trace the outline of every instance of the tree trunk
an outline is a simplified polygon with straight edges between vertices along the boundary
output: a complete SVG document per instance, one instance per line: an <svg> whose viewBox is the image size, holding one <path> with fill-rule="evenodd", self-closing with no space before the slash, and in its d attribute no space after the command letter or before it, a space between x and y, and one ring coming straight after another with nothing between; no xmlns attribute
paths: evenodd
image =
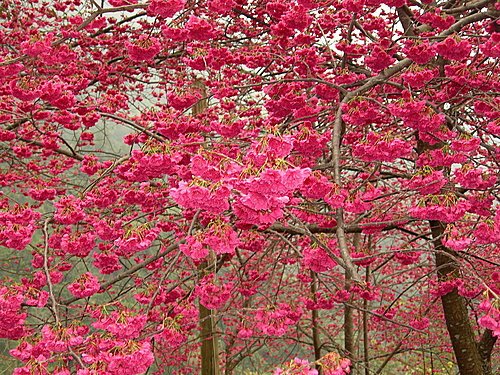
<svg viewBox="0 0 500 375"><path fill-rule="evenodd" d="M208 309L199 302L199 315L201 350L201 375L220 375L219 360L219 351L218 342L216 334L216 324L213 310ZM192 86L201 94L202 98L192 107L192 114L195 116L200 114L207 108L208 104L206 97L206 87L203 82L198 80L194 82ZM216 272L217 259L215 254L210 254L208 261L201 263L198 269L201 275L206 272Z"/></svg>
<svg viewBox="0 0 500 375"><path fill-rule="evenodd" d="M468 311L465 298L459 295L456 287L452 291L441 297L442 304L447 328L450 337L458 367L461 375L478 375L482 374L487 375L491 374L491 366L487 365L490 363L491 350L485 349L493 345L488 346L485 339L482 339L480 343L476 343L475 336L469 317ZM446 224L438 221L430 221L430 225L435 249L437 252L435 258L439 281L445 281L459 277L459 266L453 257L455 255L453 251L445 247L441 241L442 236L446 228ZM483 345L485 347L484 356L481 356L480 349Z"/></svg>
<svg viewBox="0 0 500 375"><path fill-rule="evenodd" d="M201 332L200 336L201 344L201 375L220 375L219 362L219 351L214 319L213 315L211 310L200 304L199 305L199 319L201 327Z"/></svg>
<svg viewBox="0 0 500 375"><path fill-rule="evenodd" d="M354 357L355 349L355 342L354 338L355 334L354 329L354 308L346 304L344 310L344 347L349 359L351 360L351 374L356 375L357 373L356 362ZM356 252L360 251L361 239L361 233L355 233L352 239L354 248ZM352 286L352 280L351 276L349 272L345 272L345 289L349 291ZM352 297L348 302L352 305Z"/></svg>
<svg viewBox="0 0 500 375"><path fill-rule="evenodd" d="M498 338L493 336L492 331L487 329L484 332L479 343L479 353L482 359L483 363L483 369L484 375L493 375L491 363L491 357L492 351Z"/></svg>
<svg viewBox="0 0 500 375"><path fill-rule="evenodd" d="M311 312L312 326L312 336L314 353L314 357L316 362L320 360L321 356L321 346L318 323L319 325L318 316L318 310L314 308ZM317 301L316 295L317 289L317 280L315 272L311 271L311 279L312 277L311 286L311 292L314 303ZM318 375L322 374L321 364L316 363L315 367L318 372Z"/></svg>
<svg viewBox="0 0 500 375"><path fill-rule="evenodd" d="M199 302L198 304L199 310L200 339L201 345L201 349L200 353L201 357L201 375L220 375L219 360L219 349L216 331L216 323L215 310L208 309ZM198 267L198 269L200 276L211 273L216 274L217 259L214 253L210 253L207 260L201 263Z"/></svg>
<svg viewBox="0 0 500 375"><path fill-rule="evenodd" d="M344 311L344 347L349 359L351 360L352 365L351 370L353 375L357 374L356 373L355 363L354 356L354 331L353 312L353 308L346 303ZM346 271L346 282L345 284L346 290L350 290L351 285L350 277ZM349 299L349 303L351 303L353 299Z"/></svg>
<svg viewBox="0 0 500 375"><path fill-rule="evenodd" d="M363 349L364 371L365 375L370 375L369 342L369 327L368 316L369 306L368 301L366 298L363 302ZM366 283L369 283L370 270L369 266L367 266L365 276Z"/></svg>

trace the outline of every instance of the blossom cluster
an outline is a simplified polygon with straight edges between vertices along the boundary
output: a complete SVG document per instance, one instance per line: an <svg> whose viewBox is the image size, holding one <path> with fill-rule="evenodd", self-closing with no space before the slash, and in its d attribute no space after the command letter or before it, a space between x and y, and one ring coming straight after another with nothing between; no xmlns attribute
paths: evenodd
<svg viewBox="0 0 500 375"><path fill-rule="evenodd" d="M294 325L298 321L302 314L302 309L296 307L294 308L290 305L286 303L277 303L279 304L261 309L255 312L256 327L266 335L279 337L284 335L290 327Z"/></svg>
<svg viewBox="0 0 500 375"><path fill-rule="evenodd" d="M4 246L8 248L19 250L24 250L27 245L31 242L33 234L37 228L37 221L41 216L39 212L21 206L9 207L4 200L4 202L0 202L0 246Z"/></svg>
<svg viewBox="0 0 500 375"><path fill-rule="evenodd" d="M207 275L200 281L196 288L196 293L200 299L200 303L204 306L209 309L218 309L222 308L231 296L231 292L234 285L231 283L224 283L221 281L217 280L211 275Z"/></svg>
<svg viewBox="0 0 500 375"><path fill-rule="evenodd" d="M96 276L89 272L87 272L82 275L73 283L68 286L68 290L77 298L83 298L92 296L100 290L100 285L98 280Z"/></svg>
<svg viewBox="0 0 500 375"><path fill-rule="evenodd" d="M270 225L283 216L283 208L291 199L292 194L301 187L310 173L310 169L292 168L294 169L281 170L265 169L259 176L254 177L235 183L235 187L240 193L233 205L234 212L243 223L262 225Z"/></svg>
<svg viewBox="0 0 500 375"><path fill-rule="evenodd" d="M170 190L170 194L175 201L180 205L185 208L205 210L215 214L221 213L229 208L229 204L228 199L231 191L225 186L215 187L210 188L194 184L189 184L185 182L181 182L178 188L173 188Z"/></svg>
<svg viewBox="0 0 500 375"><path fill-rule="evenodd" d="M462 199L456 199L453 195L442 194L440 195L429 195L415 206L410 208L409 212L413 217L426 220L436 220L448 223L456 222L462 218L470 207L470 203L466 200Z"/></svg>
<svg viewBox="0 0 500 375"><path fill-rule="evenodd" d="M22 311L22 307L21 306L24 300L23 294L16 290L10 290L6 287L2 286L0 289L0 337L16 340L21 338L27 333L24 324L27 317L27 313Z"/></svg>
<svg viewBox="0 0 500 375"><path fill-rule="evenodd" d="M479 306L479 310L484 314L478 320L478 324L483 328L491 330L494 337L500 337L500 308L498 296L490 300L486 298Z"/></svg>
<svg viewBox="0 0 500 375"><path fill-rule="evenodd" d="M353 155L360 158L361 160L370 161L376 160L388 162L389 161L393 161L398 158L406 157L412 152L412 144L396 137L388 136L382 136L378 134L371 132L366 135L366 139L353 146Z"/></svg>

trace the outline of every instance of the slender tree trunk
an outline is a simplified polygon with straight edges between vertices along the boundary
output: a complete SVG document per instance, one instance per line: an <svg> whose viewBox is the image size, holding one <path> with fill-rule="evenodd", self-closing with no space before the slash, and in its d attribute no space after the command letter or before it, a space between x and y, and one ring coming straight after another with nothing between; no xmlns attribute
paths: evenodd
<svg viewBox="0 0 500 375"><path fill-rule="evenodd" d="M201 375L220 375L219 360L219 350L218 341L216 333L216 328L215 311L208 309L199 302L199 317L201 349ZM195 81L192 86L198 90L203 98L192 107L192 112L194 116L201 114L207 108L208 104L206 98L206 88L203 82L199 81ZM216 272L217 259L215 254L210 254L207 262L203 262L199 267L200 274L207 272Z"/></svg>
<svg viewBox="0 0 500 375"><path fill-rule="evenodd" d="M369 333L368 314L367 312L369 307L367 298L363 302L363 347L364 367L364 371L365 375L370 375L369 356ZM366 269L365 279L368 284L368 280L369 282L370 270L368 265Z"/></svg>
<svg viewBox="0 0 500 375"><path fill-rule="evenodd" d="M208 309L199 302L199 323L200 327L201 355L201 375L220 375L219 360L219 349L216 331L216 323L215 310ZM198 269L200 276L209 273L216 273L217 258L213 252L208 257L207 261L202 262L199 266Z"/></svg>
<svg viewBox="0 0 500 375"><path fill-rule="evenodd" d="M350 359L352 364L351 371L352 375L357 374L356 364L354 356L355 351L354 328L354 316L353 318L354 309L350 306L346 304L344 311L344 347L349 359ZM359 251L361 242L361 233L355 233L352 239L355 251ZM345 286L346 290L350 290L352 285L352 281L350 273L346 271L345 276L346 277ZM352 300L349 301L351 304Z"/></svg>
<svg viewBox="0 0 500 375"><path fill-rule="evenodd" d="M354 329L353 312L353 308L346 304L344 311L344 347L349 359L351 360L352 365L351 370L353 375L355 375L356 371L354 357L355 348L354 347ZM346 290L349 290L351 286L350 276L346 272L346 282L345 284ZM349 302L352 302L350 298Z"/></svg>
<svg viewBox="0 0 500 375"><path fill-rule="evenodd" d="M318 323L319 324L318 314L318 310L314 309L311 311L312 327L312 336L314 353L314 357L316 362L321 358L321 346ZM311 279L312 277L311 286L311 291L312 297L314 302L316 302L317 280L315 272L311 271ZM319 375L323 374L322 373L321 365L318 363L316 363L315 367Z"/></svg>
<svg viewBox="0 0 500 375"><path fill-rule="evenodd" d="M200 336L201 344L201 375L220 375L219 362L219 354L218 341L216 336L216 332L214 318L212 310L208 309L199 303L199 319L201 326L201 332Z"/></svg>

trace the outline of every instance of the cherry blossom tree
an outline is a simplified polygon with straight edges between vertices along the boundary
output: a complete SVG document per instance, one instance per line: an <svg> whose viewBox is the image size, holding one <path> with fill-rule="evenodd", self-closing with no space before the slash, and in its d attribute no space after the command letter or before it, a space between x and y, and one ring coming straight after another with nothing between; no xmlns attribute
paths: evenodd
<svg viewBox="0 0 500 375"><path fill-rule="evenodd" d="M247 371L262 374L432 374L491 375L499 370L497 340L500 333L499 89L500 7L494 0L290 0L5 0L0 3L0 260L0 333L5 369L17 374L241 374Z"/></svg>

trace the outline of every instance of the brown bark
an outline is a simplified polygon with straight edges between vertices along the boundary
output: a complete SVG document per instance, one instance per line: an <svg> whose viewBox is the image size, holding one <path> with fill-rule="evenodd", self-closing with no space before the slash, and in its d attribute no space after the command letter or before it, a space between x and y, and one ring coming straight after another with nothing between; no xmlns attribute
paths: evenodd
<svg viewBox="0 0 500 375"><path fill-rule="evenodd" d="M363 349L364 371L365 375L370 375L369 342L369 331L368 314L369 308L368 301L366 298L363 302ZM365 276L366 283L369 283L370 270L369 266L367 266Z"/></svg>
<svg viewBox="0 0 500 375"><path fill-rule="evenodd" d="M496 342L498 338L493 336L492 331L487 329L484 332L479 342L478 349L482 360L483 370L484 375L493 375L493 372L491 362L491 355Z"/></svg>
<svg viewBox="0 0 500 375"><path fill-rule="evenodd" d="M200 339L201 341L201 375L220 375L219 362L219 351L214 319L212 311L199 303L199 319L201 327Z"/></svg>
<svg viewBox="0 0 500 375"><path fill-rule="evenodd" d="M461 375L478 375L482 374L487 375L492 373L487 371L491 349L483 359L480 352L481 343L477 344L475 339L475 335L470 321L465 298L459 295L456 288L441 297L442 304L447 328L459 370ZM446 224L438 221L430 221L430 225L435 249L437 252L435 258L439 281L446 281L455 278L459 276L459 266L454 257L454 252L442 245L441 238L446 228Z"/></svg>
<svg viewBox="0 0 500 375"><path fill-rule="evenodd" d="M201 350L201 375L220 375L219 358L219 348L216 333L216 324L214 315L215 311L208 309L199 302L199 315ZM206 88L202 81L195 81L192 86L199 91L202 97L192 108L192 114L195 116L200 114L207 108L208 104L206 97ZM199 267L200 276L206 273L216 273L217 258L214 254L210 254L208 261L202 263Z"/></svg>
<svg viewBox="0 0 500 375"><path fill-rule="evenodd" d="M216 325L215 310L208 309L199 302L199 315L200 335L201 349L200 353L201 357L201 375L220 375L219 359L220 355L218 341L216 331ZM217 260L215 253L211 253L208 258L208 260L201 263L198 267L200 277L210 273L216 273L217 265Z"/></svg>
<svg viewBox="0 0 500 375"><path fill-rule="evenodd" d="M460 296L456 287L452 291L442 296L441 299L446 325L453 348L460 375L490 375L492 371L488 371L491 354L487 349L481 351L481 347L487 345L484 338L477 342L470 319L465 297ZM456 253L444 246L441 240L445 232L447 224L439 221L429 220L434 248L436 250L435 261L439 281L447 281L460 277L460 266L456 259ZM470 22L477 22L483 15L488 17L487 13L479 13L470 15L459 20L451 27L440 35L445 36L457 31ZM419 155L433 148L443 148L443 143L432 145L417 139L417 151ZM446 61L439 57L436 62L441 77L446 78L445 69ZM448 127L452 129L456 126L452 121L448 121Z"/></svg>
<svg viewBox="0 0 500 375"><path fill-rule="evenodd" d="M318 372L318 375L322 374L321 364L317 363L321 357L321 346L318 323L319 324L318 310L314 308L311 312L312 326L312 336L313 344L314 356L316 363L315 367ZM314 303L316 301L317 283L317 279L315 273L311 270L311 279L312 277L311 286L311 292Z"/></svg>
<svg viewBox="0 0 500 375"><path fill-rule="evenodd" d="M349 304L346 304L344 310L344 347L349 359L351 360L352 366L351 370L352 374L356 374L356 371L354 357L354 353L355 349L354 344L354 333L353 308L349 305L353 301L349 301ZM349 290L351 286L351 282L349 277L346 272L346 290Z"/></svg>

